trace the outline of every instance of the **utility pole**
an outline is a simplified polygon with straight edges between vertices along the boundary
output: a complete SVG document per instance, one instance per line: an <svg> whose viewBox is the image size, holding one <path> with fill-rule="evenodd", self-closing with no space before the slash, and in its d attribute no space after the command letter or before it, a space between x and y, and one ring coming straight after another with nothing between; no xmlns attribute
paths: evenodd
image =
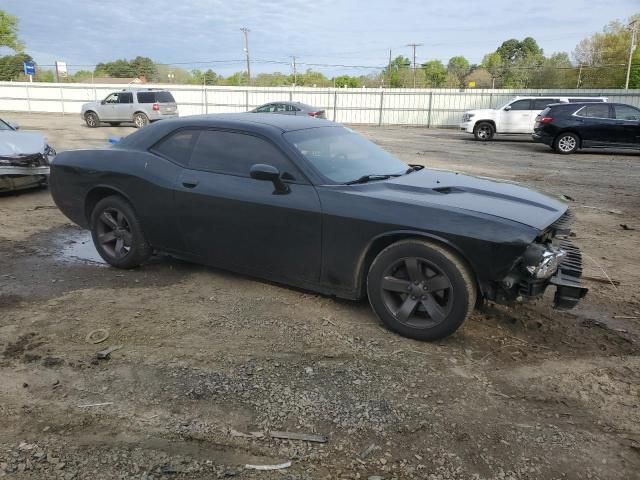
<svg viewBox="0 0 640 480"><path fill-rule="evenodd" d="M244 50L246 55L247 71L247 85L250 85L251 80L250 63L250 56L248 42L248 34L250 31L248 28L244 27L240 29L242 31L244 35L244 43L245 45Z"/></svg>
<svg viewBox="0 0 640 480"><path fill-rule="evenodd" d="M292 56L292 64L294 80L294 86L298 85L297 84L297 75L296 60L296 56Z"/></svg>
<svg viewBox="0 0 640 480"><path fill-rule="evenodd" d="M579 68L577 83L576 88L580 88L581 80L582 71L583 65L581 64L580 63Z"/></svg>
<svg viewBox="0 0 640 480"><path fill-rule="evenodd" d="M414 48L413 49L413 88L416 88L416 49L418 46L422 46L424 44L409 44L406 46Z"/></svg>
<svg viewBox="0 0 640 480"><path fill-rule="evenodd" d="M387 88L391 88L391 69L392 55L392 51L390 48L389 53L389 59L387 76L388 78Z"/></svg>
<svg viewBox="0 0 640 480"><path fill-rule="evenodd" d="M636 35L637 33L636 24L638 20L633 20L629 25L631 32L631 42L630 46L629 53L628 63L626 76L625 89L629 89L629 84L630 78L631 68L633 53L636 47Z"/></svg>

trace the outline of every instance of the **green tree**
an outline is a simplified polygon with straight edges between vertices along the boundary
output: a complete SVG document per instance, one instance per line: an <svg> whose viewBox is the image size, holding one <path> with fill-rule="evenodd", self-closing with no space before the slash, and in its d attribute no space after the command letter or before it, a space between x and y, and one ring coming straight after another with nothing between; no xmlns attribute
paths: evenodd
<svg viewBox="0 0 640 480"><path fill-rule="evenodd" d="M356 88L360 86L357 78L346 75L342 75L334 79L335 86L339 88Z"/></svg>
<svg viewBox="0 0 640 480"><path fill-rule="evenodd" d="M461 56L455 56L450 59L447 66L447 72L449 75L451 83L455 83L455 85L450 85L457 87L464 87L464 81L465 77L469 74L470 70L470 65L468 61L465 57Z"/></svg>
<svg viewBox="0 0 640 480"><path fill-rule="evenodd" d="M532 71L528 87L533 88L575 88L577 80L576 72L567 53L562 52L560 53L555 53L549 57L544 59L539 69Z"/></svg>
<svg viewBox="0 0 640 480"><path fill-rule="evenodd" d="M502 43L495 52L500 56L503 68L501 78L503 87L508 88L526 88L530 82L532 72L540 67L544 60L543 50L538 45L536 41L531 37L527 37L521 41L516 39L510 39Z"/></svg>
<svg viewBox="0 0 640 480"><path fill-rule="evenodd" d="M504 74L504 63L501 55L497 51L486 55L485 56L480 66L488 72L492 79L491 88L499 87L502 78Z"/></svg>
<svg viewBox="0 0 640 480"><path fill-rule="evenodd" d="M424 73L425 77L425 86L430 87L439 87L443 86L446 80L447 76L447 72L445 67L440 60L432 60L422 64L421 67Z"/></svg>
<svg viewBox="0 0 640 480"><path fill-rule="evenodd" d="M150 58L138 56L132 60L131 59L130 65L133 76L138 77L144 77L150 81L157 79L157 68L154 62Z"/></svg>
<svg viewBox="0 0 640 480"><path fill-rule="evenodd" d="M34 61L30 55L23 53L16 53L18 54L0 57L0 80L4 81L19 80L23 79L24 77L23 63Z"/></svg>
<svg viewBox="0 0 640 480"><path fill-rule="evenodd" d="M120 59L110 62L96 64L95 73L96 76L106 76L118 78L131 78L144 76L147 80L152 81L157 79L157 67L150 58L138 56L132 60Z"/></svg>
<svg viewBox="0 0 640 480"><path fill-rule="evenodd" d="M11 15L0 9L0 47L7 47L19 53L23 51L24 45L18 40L18 21L17 17Z"/></svg>
<svg viewBox="0 0 640 480"><path fill-rule="evenodd" d="M631 17L627 23L616 21L609 23L602 31L584 39L576 46L573 55L576 62L584 68L581 77L581 87L588 88L622 88L625 83L631 34L626 24L635 19L640 20L640 13ZM636 48L632 60L632 76L630 80L630 88L640 88L640 49Z"/></svg>
<svg viewBox="0 0 640 480"><path fill-rule="evenodd" d="M407 74L410 70L411 62L409 58L400 55L393 59L389 66L386 67L383 71L383 75L386 85L392 87L402 87L407 84L408 76Z"/></svg>

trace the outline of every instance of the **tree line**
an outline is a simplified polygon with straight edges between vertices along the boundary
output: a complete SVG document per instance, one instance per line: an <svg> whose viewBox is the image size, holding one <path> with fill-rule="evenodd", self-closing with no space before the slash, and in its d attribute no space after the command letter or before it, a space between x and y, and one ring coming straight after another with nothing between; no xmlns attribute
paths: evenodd
<svg viewBox="0 0 640 480"><path fill-rule="evenodd" d="M414 66L408 58L401 55L391 60L387 66L376 73L356 76L344 75L329 77L311 69L293 75L279 72L258 74L249 80L252 86L286 86L293 85L323 87L383 87L478 88L622 88L625 82L631 36L627 23L640 17L638 13L625 22L612 21L603 30L582 40L572 52L573 59L565 52L554 53L547 56L534 38L510 39L503 42L496 50L485 55L481 63L472 65L464 56L453 56L446 64L440 60L430 60ZM238 86L250 84L245 71L239 71L225 77L211 69L186 69L173 65L160 64L147 57L138 56L130 60L123 59L97 64L93 70L80 70L62 79L67 82L88 82L96 78L143 78L150 82L185 84ZM0 45L14 50L13 54L0 57L0 80L24 80L23 62L32 61L18 37L18 19L0 10ZM640 48L636 48L631 63L630 88L640 88ZM54 82L54 71L38 68L35 81Z"/></svg>

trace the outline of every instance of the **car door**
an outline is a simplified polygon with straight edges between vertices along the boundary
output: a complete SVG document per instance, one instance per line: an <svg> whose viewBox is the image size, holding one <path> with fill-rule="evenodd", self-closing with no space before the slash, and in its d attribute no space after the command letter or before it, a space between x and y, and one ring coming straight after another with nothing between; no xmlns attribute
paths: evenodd
<svg viewBox="0 0 640 480"><path fill-rule="evenodd" d="M632 146L640 146L640 110L632 106L619 104L614 104L613 106L616 128L616 138L619 140L615 143Z"/></svg>
<svg viewBox="0 0 640 480"><path fill-rule="evenodd" d="M500 133L528 133L533 130L533 125L531 122L531 99L520 99L522 100L517 100L506 106L500 112Z"/></svg>
<svg viewBox="0 0 640 480"><path fill-rule="evenodd" d="M315 189L282 151L267 139L244 132L211 129L199 131L188 166L177 179L176 202L182 236L189 252L210 264L233 270L272 278L317 283L320 274L321 256L321 212L319 198ZM271 182L252 179L248 173L253 164L267 164L276 167L290 186L289 192L285 194L276 193Z"/></svg>
<svg viewBox="0 0 640 480"><path fill-rule="evenodd" d="M594 145L607 145L617 142L617 138L615 121L612 116L610 103L594 103L588 104L579 109L573 114L578 128L578 132L585 146Z"/></svg>
<svg viewBox="0 0 640 480"><path fill-rule="evenodd" d="M118 103L119 99L119 93L113 93L108 96L101 102L101 106L99 114L99 118L102 120L114 120L116 117L115 107Z"/></svg>
<svg viewBox="0 0 640 480"><path fill-rule="evenodd" d="M133 119L133 96L132 92L120 92L117 94L117 102L113 106L113 113L112 120L125 121Z"/></svg>

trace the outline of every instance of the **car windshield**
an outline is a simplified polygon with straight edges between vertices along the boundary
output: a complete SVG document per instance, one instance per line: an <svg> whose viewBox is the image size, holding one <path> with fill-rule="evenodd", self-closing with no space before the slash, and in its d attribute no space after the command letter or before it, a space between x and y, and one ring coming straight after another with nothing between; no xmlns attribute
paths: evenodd
<svg viewBox="0 0 640 480"><path fill-rule="evenodd" d="M340 183L352 182L367 176L382 177L400 175L407 172L408 165L388 153L378 146L347 128L341 127L322 127L288 132L283 135L322 175L335 182Z"/></svg>

